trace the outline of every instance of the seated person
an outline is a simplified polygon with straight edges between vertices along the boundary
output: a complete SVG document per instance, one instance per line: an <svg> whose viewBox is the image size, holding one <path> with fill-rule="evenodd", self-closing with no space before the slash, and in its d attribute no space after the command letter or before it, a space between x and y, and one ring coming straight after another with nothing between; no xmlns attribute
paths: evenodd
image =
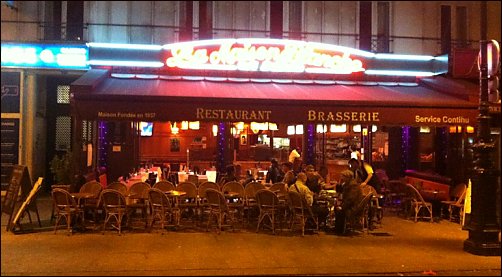
<svg viewBox="0 0 502 277"><path fill-rule="evenodd" d="M296 180L296 175L293 170L293 166L292 163L288 162L282 164L282 171L285 173L282 182L283 182L288 185L288 187L294 184Z"/></svg>
<svg viewBox="0 0 502 277"><path fill-rule="evenodd" d="M342 206L337 210L336 219L337 222L335 224L340 227L337 228L339 232L343 232L339 228L346 224L344 223L346 219L351 219L361 215L358 215L357 207L363 198L363 193L361 188L359 184L355 180L353 172L350 170L345 170L341 172L340 179L340 187L343 192L342 195Z"/></svg>
<svg viewBox="0 0 502 277"><path fill-rule="evenodd" d="M319 173L315 171L315 169L313 165L307 165L305 170L307 177L306 185L311 191L317 194L320 192L323 187L324 187L325 183L324 179L321 177Z"/></svg>
<svg viewBox="0 0 502 277"><path fill-rule="evenodd" d="M221 178L220 183L222 185L228 182L235 181L239 181L238 177L236 175L236 169L234 165L232 164L226 166L226 175Z"/></svg>
<svg viewBox="0 0 502 277"><path fill-rule="evenodd" d="M293 191L297 192L304 197L306 201L309 206L312 206L313 202L313 192L306 186L307 176L305 173L299 173L297 177L296 176L296 181L293 185L289 186L289 191Z"/></svg>

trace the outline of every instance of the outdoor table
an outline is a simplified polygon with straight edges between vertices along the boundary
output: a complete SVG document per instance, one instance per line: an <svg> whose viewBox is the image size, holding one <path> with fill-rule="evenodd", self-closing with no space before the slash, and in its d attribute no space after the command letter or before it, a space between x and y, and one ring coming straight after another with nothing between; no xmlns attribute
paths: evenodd
<svg viewBox="0 0 502 277"><path fill-rule="evenodd" d="M178 206L179 204L179 198L186 195L187 193L184 191L170 190L172 191L166 191L165 193L168 197L172 197L175 198L175 206Z"/></svg>
<svg viewBox="0 0 502 277"><path fill-rule="evenodd" d="M70 193L71 196L77 200L78 207L79 206L82 204L80 203L82 199L96 199L97 197L94 193L84 192L79 192L75 193Z"/></svg>

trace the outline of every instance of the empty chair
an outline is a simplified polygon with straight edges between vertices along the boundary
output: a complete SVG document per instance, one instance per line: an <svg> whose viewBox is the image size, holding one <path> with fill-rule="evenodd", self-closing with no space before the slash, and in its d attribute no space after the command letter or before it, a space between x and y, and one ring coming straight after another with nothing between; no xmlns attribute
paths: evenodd
<svg viewBox="0 0 502 277"><path fill-rule="evenodd" d="M275 230L276 218L280 216L280 212L279 199L275 193L267 189L262 189L256 192L256 198L260 213L258 218L258 222L256 232L258 232L261 224L266 218L268 218L273 234L275 234Z"/></svg>
<svg viewBox="0 0 502 277"><path fill-rule="evenodd" d="M127 204L128 207L131 211L131 216L136 215L138 210L142 211L141 212L141 217L145 222L145 226L148 226L147 219L147 210L148 206L147 204L148 194L148 190L152 187L148 183L144 182L137 182L130 186L127 194L129 201Z"/></svg>
<svg viewBox="0 0 502 277"><path fill-rule="evenodd" d="M127 189L128 191L127 185L121 182L115 181L117 182L113 182L108 185L107 189L111 189L116 190L125 195L127 194Z"/></svg>
<svg viewBox="0 0 502 277"><path fill-rule="evenodd" d="M288 203L292 214L291 217L290 229L292 230L295 223L300 224L302 231L302 236L304 236L307 219L311 219L311 220L315 226L315 230L318 231L318 220L314 215L310 207L307 203L305 198L297 192L293 191L288 191Z"/></svg>
<svg viewBox="0 0 502 277"><path fill-rule="evenodd" d="M433 221L433 212L432 205L430 202L426 202L420 193L414 186L410 184L405 184L408 189L410 199L409 200L410 207L414 213L414 220L416 223L419 216L420 218L429 219L432 223Z"/></svg>
<svg viewBox="0 0 502 277"><path fill-rule="evenodd" d="M72 234L72 219L79 220L83 223L83 210L80 209L75 200L67 190L60 188L54 188L52 191L52 197L56 214L56 220L54 228L54 233L56 233L58 225L63 218L66 220L68 235Z"/></svg>
<svg viewBox="0 0 502 277"><path fill-rule="evenodd" d="M280 193L287 194L288 190L287 187L284 182L279 182L272 184L269 188L269 190L274 192L276 193Z"/></svg>
<svg viewBox="0 0 502 277"><path fill-rule="evenodd" d="M443 213L443 209L446 207L448 210L449 220L452 221L455 219L455 211L457 211L459 220L461 222L460 218L461 218L463 207L464 202L467 190L467 186L465 184L461 183L456 186L455 187L452 191L451 195L450 196L450 200L445 201L441 201L442 206L441 213Z"/></svg>
<svg viewBox="0 0 502 277"><path fill-rule="evenodd" d="M105 189L101 194L101 200L105 214L105 219L103 225L103 231L102 229L103 235L106 229L108 223L113 219L115 224L111 224L112 228L116 229L121 236L122 225L122 221L124 217L128 214L128 209L126 203L125 196L117 190L111 189Z"/></svg>
<svg viewBox="0 0 502 277"><path fill-rule="evenodd" d="M176 227L179 226L180 217L180 213L178 208L174 206L170 199L166 195L164 192L159 189L155 188L151 188L148 192L149 197L149 201L151 208L152 213L151 217L150 228L152 228L155 221L158 220L160 221L162 232L166 226L172 226Z"/></svg>
<svg viewBox="0 0 502 277"><path fill-rule="evenodd" d="M187 181L190 182L194 183L197 187L199 184L199 180L197 175L189 174L187 178Z"/></svg>
<svg viewBox="0 0 502 277"><path fill-rule="evenodd" d="M198 190L195 184L190 182L182 182L177 185L176 189L179 191L182 191L186 193L186 195L179 197L179 207L183 217L185 216L194 220L197 211L198 205Z"/></svg>
<svg viewBox="0 0 502 277"><path fill-rule="evenodd" d="M160 181L154 184L153 187L154 188L158 189L164 192L171 191L171 190L175 190L175 185L173 183L163 180L165 181Z"/></svg>
<svg viewBox="0 0 502 277"><path fill-rule="evenodd" d="M228 204L230 206L239 210L239 216L242 221L245 202L245 190L242 184L238 182L234 181L230 181L230 182L225 183L222 188L222 191L225 196L229 199ZM232 197L228 197L229 193L232 193L236 195Z"/></svg>
<svg viewBox="0 0 502 277"><path fill-rule="evenodd" d="M97 215L99 207L99 202L100 194L103 188L101 184L99 182L92 180L94 181L85 182L87 183L83 184L79 191L81 193L91 193L95 196L82 199L81 199L80 203L78 203L84 211L84 216L86 212L90 212L93 216L94 222L97 222Z"/></svg>
<svg viewBox="0 0 502 277"><path fill-rule="evenodd" d="M216 218L218 226L218 235L221 231L223 226L226 225L230 226L234 231L235 214L238 210L230 209L224 196L223 193L218 190L212 189L211 188L206 190L206 195L208 202L209 214L206 229L207 232L214 215L215 219ZM226 220L230 224L224 224Z"/></svg>
<svg viewBox="0 0 502 277"><path fill-rule="evenodd" d="M244 210L247 211L247 217L248 223L250 220L250 216L253 212L258 210L258 208L255 196L256 196L256 192L261 189L266 189L266 187L262 184L258 182L251 182L246 185L244 189L244 194L245 200Z"/></svg>

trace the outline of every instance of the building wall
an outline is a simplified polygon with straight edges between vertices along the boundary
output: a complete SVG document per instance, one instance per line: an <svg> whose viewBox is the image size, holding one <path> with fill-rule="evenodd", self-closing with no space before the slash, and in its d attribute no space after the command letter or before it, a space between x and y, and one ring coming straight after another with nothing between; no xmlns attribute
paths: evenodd
<svg viewBox="0 0 502 277"><path fill-rule="evenodd" d="M182 1L84 1L84 41L149 44L164 44L178 41L180 22L180 14L183 10ZM390 11L390 52L408 54L426 54L435 55L440 54L440 23L441 5L451 6L451 32L453 41L457 39L457 7L467 7L467 38L471 43L471 47L477 47L480 34L480 1L389 1ZM358 47L359 13L359 1L302 1L302 40L337 44L349 47ZM268 37L270 28L270 1L213 1L213 38L244 37ZM51 20L53 11L51 1L15 1L15 9L2 4L2 41L34 41L43 40L48 28L54 24ZM501 7L499 1L488 1L488 38L500 40L500 13ZM194 39L197 39L199 21L198 1L194 1L193 10ZM372 28L373 36L377 35L377 6L379 1L372 1ZM283 29L287 33L289 24L288 1L284 1L284 12ZM64 34L66 21L65 13L66 1L62 1L62 31Z"/></svg>

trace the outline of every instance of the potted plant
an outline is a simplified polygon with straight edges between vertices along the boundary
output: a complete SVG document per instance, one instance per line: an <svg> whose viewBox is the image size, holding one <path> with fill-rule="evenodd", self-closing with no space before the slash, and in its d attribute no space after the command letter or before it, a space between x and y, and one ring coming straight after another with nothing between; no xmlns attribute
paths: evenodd
<svg viewBox="0 0 502 277"><path fill-rule="evenodd" d="M72 152L68 151L60 157L57 153L50 163L50 169L55 179L56 184L60 184L69 185L74 183L74 174L75 174L73 162L73 157Z"/></svg>

